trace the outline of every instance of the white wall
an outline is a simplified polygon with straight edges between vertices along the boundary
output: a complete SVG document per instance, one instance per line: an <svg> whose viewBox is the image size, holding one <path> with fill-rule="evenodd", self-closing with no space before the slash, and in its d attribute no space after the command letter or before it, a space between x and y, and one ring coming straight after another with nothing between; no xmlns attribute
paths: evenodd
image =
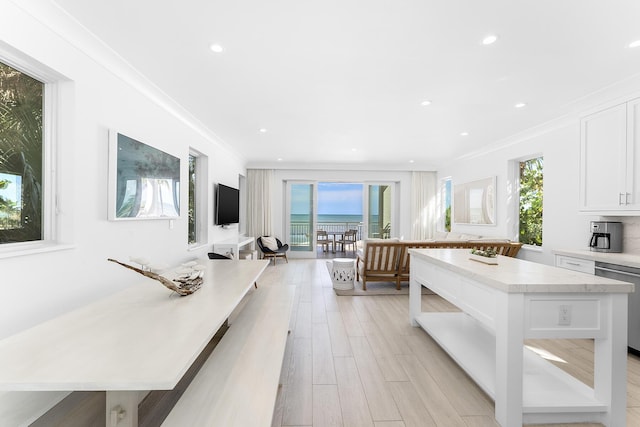
<svg viewBox="0 0 640 427"><path fill-rule="evenodd" d="M640 84L636 79L617 84L585 98L566 116L522 134L496 143L492 150L465 156L439 169L439 178L451 176L454 185L490 176L497 176L497 226L452 225L454 231L512 238L517 238L514 232L517 221L517 201L513 196L514 184L509 167L511 161L538 155L544 156L544 188L543 245L541 250L523 248L518 257L553 265L553 249L587 249L590 236L589 221L601 219L622 220L625 224L625 252L639 252L640 218L635 217L617 218L602 218L595 216L580 214L578 210L579 183L580 117L623 101L637 97Z"/></svg>
<svg viewBox="0 0 640 427"><path fill-rule="evenodd" d="M86 45L100 46L64 16L57 15L51 6L28 1L18 7L12 1L0 0L3 24L0 28L0 40L68 78L62 89L60 127L58 131L58 165L56 176L59 182L59 240L71 247L66 250L0 258L0 339L71 309L128 286L162 286L105 260L110 257L128 262L130 255L144 256L154 262L175 265L193 258L205 258L212 242L236 234L238 229L223 230L213 225L213 186L216 181L237 187L239 174L244 174L244 161L227 145L198 125L194 124L161 94L152 100L153 91L139 75L136 82L126 77L127 65L122 63L105 64L101 59L113 57L112 53L95 50L82 52ZM208 210L207 217L209 244L190 251L187 244L186 191L181 196L181 219L174 221L173 228L167 220L125 221L116 222L107 220L108 129L114 129L182 159L182 181L186 181L189 146L206 155L209 161Z"/></svg>
<svg viewBox="0 0 640 427"><path fill-rule="evenodd" d="M516 239L513 226L517 221L517 204L509 203L514 200L512 191L514 187L509 168L511 161L534 155L544 155L543 251L522 250L520 257L549 264L553 263L553 249L563 248L586 249L589 236L589 222L594 217L578 215L579 161L579 125L577 120L573 120L563 126L529 138L517 143L490 153L460 160L440 170L439 177L451 176L453 185L491 176L497 176L497 222L496 226L452 225L454 231Z"/></svg>

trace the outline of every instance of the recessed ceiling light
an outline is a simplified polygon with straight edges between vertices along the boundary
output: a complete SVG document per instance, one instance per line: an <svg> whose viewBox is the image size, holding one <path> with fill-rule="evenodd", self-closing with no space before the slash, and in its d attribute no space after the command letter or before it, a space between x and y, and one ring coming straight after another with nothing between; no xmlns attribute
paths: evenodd
<svg viewBox="0 0 640 427"><path fill-rule="evenodd" d="M429 100L425 100L421 102L422 107L423 106L426 106L431 105L432 101Z"/></svg>
<svg viewBox="0 0 640 427"><path fill-rule="evenodd" d="M284 160L282 159L284 158L277 158L277 162L278 160L279 162Z"/></svg>
<svg viewBox="0 0 640 427"><path fill-rule="evenodd" d="M526 106L528 104L521 102L514 104L515 109L516 108L522 108Z"/></svg>
<svg viewBox="0 0 640 427"><path fill-rule="evenodd" d="M409 160L409 163L414 163L414 160Z"/></svg>
<svg viewBox="0 0 640 427"><path fill-rule="evenodd" d="M215 53L221 53L225 50L224 49L220 44L214 43L209 46L211 51L212 51Z"/></svg>
<svg viewBox="0 0 640 427"><path fill-rule="evenodd" d="M631 42L628 46L629 48L633 48L640 47L640 40L638 40Z"/></svg>
<svg viewBox="0 0 640 427"><path fill-rule="evenodd" d="M483 37L482 44L485 45L490 45L496 42L499 36L491 34L493 35L489 35L484 38Z"/></svg>
<svg viewBox="0 0 640 427"><path fill-rule="evenodd" d="M265 128L260 128L259 131L261 133L266 133L267 131L267 129Z"/></svg>
<svg viewBox="0 0 640 427"><path fill-rule="evenodd" d="M460 136L468 136L469 134L469 133L465 131L466 132L462 132L461 131Z"/></svg>

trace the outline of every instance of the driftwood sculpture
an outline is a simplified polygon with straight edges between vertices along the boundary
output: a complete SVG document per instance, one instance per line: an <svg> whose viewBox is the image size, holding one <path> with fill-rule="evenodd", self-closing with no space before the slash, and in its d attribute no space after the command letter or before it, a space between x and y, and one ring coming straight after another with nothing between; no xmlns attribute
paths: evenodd
<svg viewBox="0 0 640 427"><path fill-rule="evenodd" d="M110 258L107 260L110 261L137 272L147 277L157 280L166 287L182 296L192 294L200 288L203 282L203 271L194 270L184 275L182 275L173 280L170 280L156 273L140 269Z"/></svg>

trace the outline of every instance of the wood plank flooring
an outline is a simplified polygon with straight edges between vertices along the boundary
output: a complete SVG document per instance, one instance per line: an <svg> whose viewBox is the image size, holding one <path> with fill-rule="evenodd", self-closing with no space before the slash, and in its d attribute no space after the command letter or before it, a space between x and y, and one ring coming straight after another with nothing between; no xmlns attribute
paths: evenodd
<svg viewBox="0 0 640 427"><path fill-rule="evenodd" d="M496 427L493 402L422 329L411 327L408 318L408 295L376 296L335 296L324 260L292 260L287 264L279 262L265 271L260 283L272 281L295 285L297 289L291 321L291 330L284 359L281 380L272 426L410 427L414 426L471 427ZM593 344L591 340L534 340L526 344L543 353L556 364L589 385L593 384ZM628 399L627 426L640 426L640 358L629 355L628 360ZM423 307L436 311L456 310L448 303L435 295L423 295ZM597 426L601 424L571 424L571 426Z"/></svg>

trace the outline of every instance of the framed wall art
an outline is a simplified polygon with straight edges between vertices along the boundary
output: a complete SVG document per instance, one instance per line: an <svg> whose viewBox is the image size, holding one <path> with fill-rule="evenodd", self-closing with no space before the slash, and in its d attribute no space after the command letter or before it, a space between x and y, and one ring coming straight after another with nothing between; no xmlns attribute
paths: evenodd
<svg viewBox="0 0 640 427"><path fill-rule="evenodd" d="M108 220L173 219L180 217L180 159L167 153L115 131L109 131L109 191Z"/></svg>

